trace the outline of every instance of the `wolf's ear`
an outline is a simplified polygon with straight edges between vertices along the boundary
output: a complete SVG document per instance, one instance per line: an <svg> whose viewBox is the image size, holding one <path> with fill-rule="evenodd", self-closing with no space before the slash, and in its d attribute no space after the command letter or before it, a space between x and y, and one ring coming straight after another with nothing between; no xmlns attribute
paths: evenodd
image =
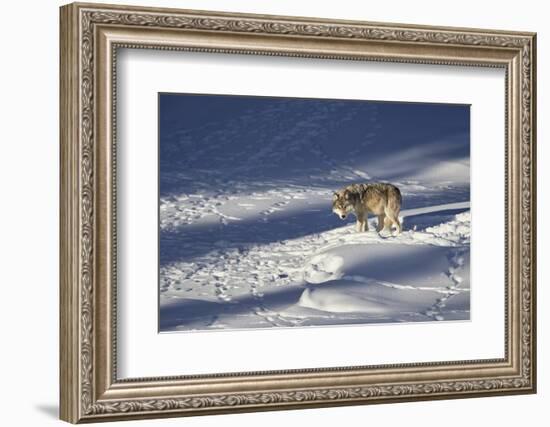
<svg viewBox="0 0 550 427"><path fill-rule="evenodd" d="M333 200L337 200L340 196L338 192L333 192Z"/></svg>

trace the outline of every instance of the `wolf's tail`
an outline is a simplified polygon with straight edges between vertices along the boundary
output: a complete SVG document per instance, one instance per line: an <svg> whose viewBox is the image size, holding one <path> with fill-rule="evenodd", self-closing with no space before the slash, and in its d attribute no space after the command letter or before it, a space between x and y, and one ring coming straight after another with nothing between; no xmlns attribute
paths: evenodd
<svg viewBox="0 0 550 427"><path fill-rule="evenodd" d="M395 186L390 184L388 190L388 203L391 209L395 211L395 212L399 212L401 208L402 202L402 195L398 187Z"/></svg>

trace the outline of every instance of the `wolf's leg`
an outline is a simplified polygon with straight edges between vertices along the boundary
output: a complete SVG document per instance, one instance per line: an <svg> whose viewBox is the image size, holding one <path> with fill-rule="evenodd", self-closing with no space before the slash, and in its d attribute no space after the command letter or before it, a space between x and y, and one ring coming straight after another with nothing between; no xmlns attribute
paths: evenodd
<svg viewBox="0 0 550 427"><path fill-rule="evenodd" d="M385 214L379 214L378 217L377 229L375 230L380 233L385 226Z"/></svg>
<svg viewBox="0 0 550 427"><path fill-rule="evenodd" d="M402 225L399 220L399 218L400 217L396 216L396 219L397 231L399 235L402 231Z"/></svg>
<svg viewBox="0 0 550 427"><path fill-rule="evenodd" d="M387 230L391 232L391 228L392 222L389 216L385 216L383 225L384 223L383 229L384 231Z"/></svg>
<svg viewBox="0 0 550 427"><path fill-rule="evenodd" d="M367 215L363 213L358 212L357 215L356 230L357 232L361 232L368 231L368 228Z"/></svg>
<svg viewBox="0 0 550 427"><path fill-rule="evenodd" d="M399 221L398 214L398 212L391 212L390 216L389 214L392 223L396 226L397 230L397 234L400 234L402 231L402 227Z"/></svg>

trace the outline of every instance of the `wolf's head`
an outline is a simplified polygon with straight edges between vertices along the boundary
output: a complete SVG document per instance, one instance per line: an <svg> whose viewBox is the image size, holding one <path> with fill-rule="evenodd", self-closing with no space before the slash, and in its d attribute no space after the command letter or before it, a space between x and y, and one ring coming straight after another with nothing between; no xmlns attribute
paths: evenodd
<svg viewBox="0 0 550 427"><path fill-rule="evenodd" d="M342 219L345 219L348 214L353 210L353 204L351 198L351 194L347 191L337 191L339 192L334 192L333 197L332 211Z"/></svg>

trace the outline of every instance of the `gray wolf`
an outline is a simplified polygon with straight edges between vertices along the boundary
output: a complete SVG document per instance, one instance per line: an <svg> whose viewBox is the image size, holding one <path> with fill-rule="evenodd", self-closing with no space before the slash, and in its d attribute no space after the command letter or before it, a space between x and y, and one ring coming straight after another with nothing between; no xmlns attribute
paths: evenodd
<svg viewBox="0 0 550 427"><path fill-rule="evenodd" d="M378 222L377 231L387 230L391 231L392 226L396 226L398 235L403 229L399 221L398 216L401 208L402 198L400 190L394 185L387 183L372 183L368 184L352 184L335 192L334 191L332 211L344 220L348 214L353 213L357 218L356 228L358 232L368 231L368 212L378 216Z"/></svg>

